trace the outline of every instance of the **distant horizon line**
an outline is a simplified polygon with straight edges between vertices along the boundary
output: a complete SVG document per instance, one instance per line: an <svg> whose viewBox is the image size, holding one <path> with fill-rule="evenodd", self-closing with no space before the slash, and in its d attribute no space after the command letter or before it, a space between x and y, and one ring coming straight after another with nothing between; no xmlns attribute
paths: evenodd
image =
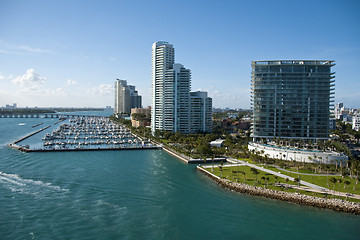
<svg viewBox="0 0 360 240"><path fill-rule="evenodd" d="M17 106L16 108L6 108L6 106L0 106L0 109L5 109L9 110L16 109L112 109L115 107L108 105L110 106L100 107L57 107L51 106L46 107L32 106L21 107ZM234 110L238 109L245 110L251 110L251 108L233 107L213 107L213 109L225 109ZM150 106L150 105L146 107L145 108L146 108ZM13 105L8 105L11 106ZM145 107L141 107L143 108Z"/></svg>

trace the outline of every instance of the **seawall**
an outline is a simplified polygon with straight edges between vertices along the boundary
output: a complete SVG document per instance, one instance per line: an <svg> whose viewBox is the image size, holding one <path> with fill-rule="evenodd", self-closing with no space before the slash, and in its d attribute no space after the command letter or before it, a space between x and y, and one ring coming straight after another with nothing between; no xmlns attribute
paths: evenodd
<svg viewBox="0 0 360 240"><path fill-rule="evenodd" d="M241 183L236 183L219 177L206 170L199 166L197 166L197 169L218 183L223 188L238 192L255 196L259 196L278 200L283 201L291 202L302 205L306 205L315 207L324 208L341 212L345 212L355 214L360 214L360 204L338 199L328 199L305 195L295 193L291 193L273 190L267 189L260 187L253 186Z"/></svg>
<svg viewBox="0 0 360 240"><path fill-rule="evenodd" d="M186 163L189 163L187 162L191 159L188 159L183 156L182 156L178 153L167 148L163 146L162 145L162 149L168 153L176 157Z"/></svg>

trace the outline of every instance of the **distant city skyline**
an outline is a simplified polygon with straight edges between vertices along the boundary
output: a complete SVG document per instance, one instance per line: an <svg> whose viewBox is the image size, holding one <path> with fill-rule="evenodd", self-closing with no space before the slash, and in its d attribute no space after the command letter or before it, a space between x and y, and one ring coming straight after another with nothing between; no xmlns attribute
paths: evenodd
<svg viewBox="0 0 360 240"><path fill-rule="evenodd" d="M104 107L110 105L114 108L114 78L126 79L134 85L142 97L144 107L151 105L151 71L149 46L156 41L168 41L176 46L176 62L185 63L192 73L192 91L206 91L213 100L213 107L250 109L251 61L268 60L319 60L326 59L335 61L335 103L343 102L345 106L352 108L360 108L360 80L356 70L360 59L360 29L357 25L360 21L360 3L354 0L348 1L268 1L182 1L182 4L167 1L154 3L149 1L70 1L52 2L47 1L2 0L0 6L0 106L16 103L18 107ZM174 9L180 13L187 13L185 18L174 17Z"/></svg>

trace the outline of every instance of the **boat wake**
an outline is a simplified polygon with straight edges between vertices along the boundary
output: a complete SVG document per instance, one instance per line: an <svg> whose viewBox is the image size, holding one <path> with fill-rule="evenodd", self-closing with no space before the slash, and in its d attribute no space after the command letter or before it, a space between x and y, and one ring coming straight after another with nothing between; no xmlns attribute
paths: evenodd
<svg viewBox="0 0 360 240"><path fill-rule="evenodd" d="M54 194L60 197L65 195L69 191L68 189L64 189L58 186L56 186L46 182L29 179L25 179L15 174L9 174L0 172L0 185L1 185L10 190L21 194L31 195L37 198L45 198L49 197L53 198Z"/></svg>

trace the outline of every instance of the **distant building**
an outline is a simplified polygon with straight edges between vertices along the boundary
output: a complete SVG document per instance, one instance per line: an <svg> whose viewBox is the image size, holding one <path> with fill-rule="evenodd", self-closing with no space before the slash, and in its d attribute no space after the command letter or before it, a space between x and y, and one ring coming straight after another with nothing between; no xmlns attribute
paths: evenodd
<svg viewBox="0 0 360 240"><path fill-rule="evenodd" d="M130 108L141 108L142 106L142 98L139 94L138 96L138 92L135 88L135 86L133 86L129 85L130 91Z"/></svg>
<svg viewBox="0 0 360 240"><path fill-rule="evenodd" d="M357 116L353 116L352 121L352 129L358 131L360 130L360 115L355 115Z"/></svg>
<svg viewBox="0 0 360 240"><path fill-rule="evenodd" d="M149 108L132 108L131 111L131 118L132 126L138 128L136 127L142 126L147 127L145 126L150 126L151 122L150 120L151 118L151 107L147 107ZM137 113L137 115L139 116L135 117Z"/></svg>
<svg viewBox="0 0 360 240"><path fill-rule="evenodd" d="M330 107L333 106L334 82L334 77L330 67L335 66L334 61L302 60L280 60L278 61L252 61L252 86L251 90L253 110L253 114L252 131L251 136L254 140L279 138L292 139L315 140L329 138Z"/></svg>
<svg viewBox="0 0 360 240"><path fill-rule="evenodd" d="M8 105L8 104L4 107L7 109L16 109L17 108L17 104L15 103L12 105Z"/></svg>
<svg viewBox="0 0 360 240"><path fill-rule="evenodd" d="M205 131L211 130L211 122L209 123L207 116L209 114L204 112L202 116L201 101L202 95L193 94L193 98L191 98L190 90L191 86L191 71L180 64L174 62L175 60L175 55L173 46L167 42L160 41L154 43L152 47L152 101L151 124L152 134L157 130L163 130L173 132L179 132L186 133L207 130ZM206 99L206 111L209 111L211 116L212 105L211 98ZM192 100L194 100L194 106L196 109L192 110ZM200 119L206 121L200 123ZM191 120L192 117L198 120ZM196 122L196 126L191 124Z"/></svg>
<svg viewBox="0 0 360 240"><path fill-rule="evenodd" d="M123 114L127 114L129 115L131 111L131 108L140 108L141 106L141 97L135 89L135 86L127 85L127 81L118 79L115 82L115 99L114 110L114 114L119 115Z"/></svg>
<svg viewBox="0 0 360 240"><path fill-rule="evenodd" d="M329 129L332 130L336 130L336 119L332 117L329 119Z"/></svg>
<svg viewBox="0 0 360 240"><path fill-rule="evenodd" d="M342 112L344 109L344 104L342 103L337 103L335 106L334 111L334 115L336 119L341 119Z"/></svg>

